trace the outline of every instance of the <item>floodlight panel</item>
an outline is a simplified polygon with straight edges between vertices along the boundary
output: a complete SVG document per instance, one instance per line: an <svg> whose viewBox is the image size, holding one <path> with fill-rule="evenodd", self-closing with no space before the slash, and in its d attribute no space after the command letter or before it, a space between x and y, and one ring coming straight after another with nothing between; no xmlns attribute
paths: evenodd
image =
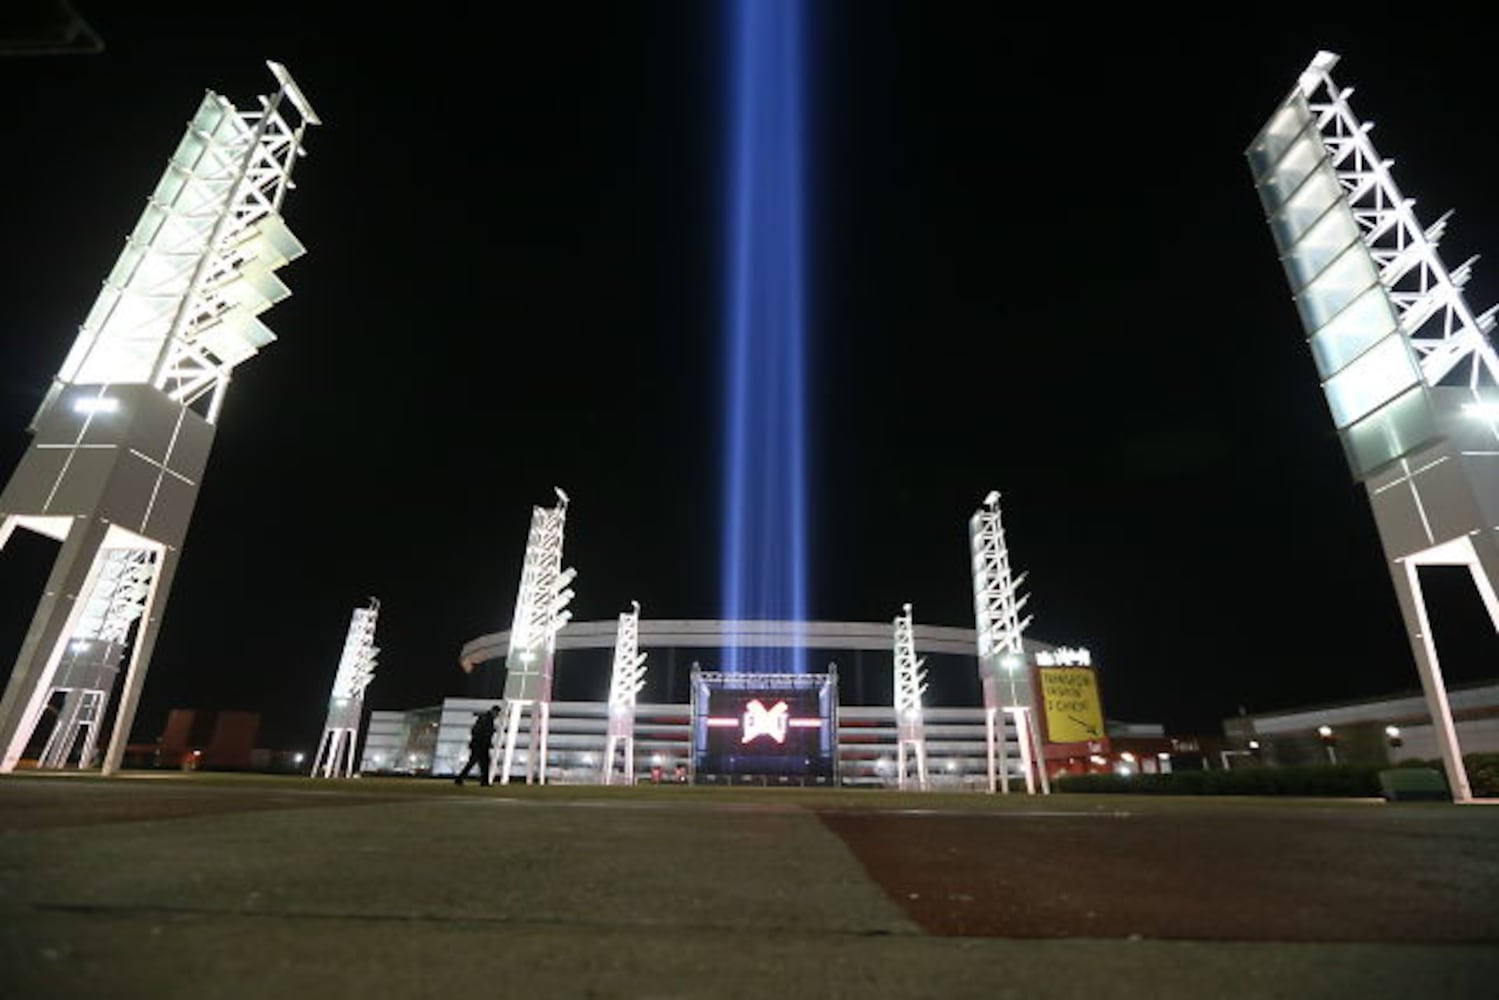
<svg viewBox="0 0 1499 1000"><path fill-rule="evenodd" d="M244 306L255 312L261 312L290 295L290 289L268 269L252 263L235 271L231 277L210 289L213 295L225 302Z"/></svg>
<svg viewBox="0 0 1499 1000"><path fill-rule="evenodd" d="M162 206L176 201L175 197L170 201L148 201L129 236L129 241L138 253L152 243L161 228L170 215ZM128 277L129 271L125 271L120 277ZM168 175L173 176L170 169Z"/></svg>
<svg viewBox="0 0 1499 1000"><path fill-rule="evenodd" d="M269 214L247 230L245 236L239 245L247 250L247 254L274 267L297 258L305 253L305 247L290 229L280 214Z"/></svg>
<svg viewBox="0 0 1499 1000"><path fill-rule="evenodd" d="M194 259L189 257L147 252L147 248L131 240L107 280L109 285L127 294L140 294L148 292L154 296L178 296L189 286ZM161 311L159 298L155 314Z"/></svg>
<svg viewBox="0 0 1499 1000"><path fill-rule="evenodd" d="M1252 145L1248 157L1253 172L1257 180L1265 177L1291 144L1304 130L1310 116L1304 102L1292 101L1285 104L1273 114Z"/></svg>
<svg viewBox="0 0 1499 1000"><path fill-rule="evenodd" d="M194 341L213 354L221 363L231 366L236 365L256 354L259 349L275 339L274 334L262 323L247 311L237 308L226 314L225 320L199 331Z"/></svg>
<svg viewBox="0 0 1499 1000"><path fill-rule="evenodd" d="M1383 288L1368 289L1310 337L1310 345L1319 375L1325 379L1342 369L1374 344L1398 329L1398 320Z"/></svg>
<svg viewBox="0 0 1499 1000"><path fill-rule="evenodd" d="M1352 212L1344 202L1339 201L1333 204L1296 242L1296 252L1284 258L1293 289L1301 289L1313 280L1325 269L1359 241L1360 233Z"/></svg>
<svg viewBox="0 0 1499 1000"><path fill-rule="evenodd" d="M118 384L147 382L161 341L151 338L121 336L96 342L80 337L60 370L59 377L63 382L78 384Z"/></svg>
<svg viewBox="0 0 1499 1000"><path fill-rule="evenodd" d="M212 118L223 113L214 102L206 98L170 158L170 165L184 170L190 170L196 164L207 144L203 136L211 133L216 123ZM175 175L169 171L163 181Z"/></svg>
<svg viewBox="0 0 1499 1000"><path fill-rule="evenodd" d="M1308 122L1293 140L1277 162L1268 179L1272 189L1288 194L1296 190L1322 162L1324 157L1323 145L1314 127Z"/></svg>
<svg viewBox="0 0 1499 1000"><path fill-rule="evenodd" d="M1355 475L1362 478L1403 455L1407 454L1437 438L1439 430L1428 394L1423 384L1418 384L1358 422L1339 432L1340 439Z"/></svg>
<svg viewBox="0 0 1499 1000"><path fill-rule="evenodd" d="M1319 169L1307 178L1285 201L1278 204L1278 211L1271 215L1270 221L1273 233L1283 249L1289 247L1334 204L1341 200L1342 190L1333 171L1329 169Z"/></svg>
<svg viewBox="0 0 1499 1000"><path fill-rule="evenodd" d="M1324 388L1335 425L1341 430L1368 414L1393 397L1422 382L1420 368L1404 338L1397 333L1386 337L1324 384Z"/></svg>
<svg viewBox="0 0 1499 1000"><path fill-rule="evenodd" d="M1299 200L1293 197L1307 185L1324 161L1326 152L1318 134L1309 126L1291 144L1283 155L1261 178L1261 195L1266 204L1267 211L1272 214L1282 206L1295 203L1295 216L1304 220L1304 212L1315 203L1318 189L1308 190Z"/></svg>
<svg viewBox="0 0 1499 1000"><path fill-rule="evenodd" d="M189 174L181 169L171 169L176 166L175 161L169 161L169 167L163 174L149 199L150 203L167 204L173 203L186 184Z"/></svg>
<svg viewBox="0 0 1499 1000"><path fill-rule="evenodd" d="M1362 243L1348 249L1318 274L1297 296L1297 304L1306 329L1313 330L1321 327L1366 290L1378 283L1377 269L1366 247ZM1299 244L1289 252L1299 254Z"/></svg>

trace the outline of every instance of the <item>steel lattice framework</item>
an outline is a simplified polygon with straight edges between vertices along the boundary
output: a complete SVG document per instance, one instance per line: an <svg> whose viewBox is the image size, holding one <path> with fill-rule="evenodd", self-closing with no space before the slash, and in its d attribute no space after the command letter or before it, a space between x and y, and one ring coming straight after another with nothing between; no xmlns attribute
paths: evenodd
<svg viewBox="0 0 1499 1000"><path fill-rule="evenodd" d="M1455 800L1472 798L1418 576L1421 565L1466 567L1495 627L1499 629L1499 406L1499 358L1487 336L1495 324L1495 308L1476 314L1463 297L1476 257L1449 271L1437 252L1452 213L1424 228L1392 178L1393 161L1381 158L1370 138L1372 124L1359 120L1349 104L1352 88L1340 88L1330 76L1340 57L1319 51L1246 152L1339 437L1353 475L1366 487Z"/></svg>
<svg viewBox="0 0 1499 1000"><path fill-rule="evenodd" d="M636 700L645 683L647 653L638 652L639 603L632 601L632 610L620 613L608 702L608 723L602 773L602 784L611 784L614 776L614 757L616 749L623 750L622 775L626 784L633 785L635 746L634 733Z"/></svg>
<svg viewBox="0 0 1499 1000"><path fill-rule="evenodd" d="M1043 790L1049 793L1049 782L1042 761L1039 733L1036 727L1032 689L1026 665L1023 636L1033 617L1022 614L1030 596L1020 592L1027 574L1013 575L1002 521L999 491L991 491L969 521L969 532L979 667L985 703L989 785L991 793L1001 784L1004 792L1009 792L1009 768L1006 756L1005 719L1009 718L1015 725L1028 792L1035 793L1037 770Z"/></svg>
<svg viewBox="0 0 1499 1000"><path fill-rule="evenodd" d="M1475 315L1462 294L1478 258L1472 257L1450 272L1437 251L1453 212L1447 212L1428 228L1417 221L1413 199L1404 198L1394 180L1391 160L1381 158L1369 137L1374 123L1360 121L1348 102L1354 88L1339 88L1330 75L1339 58L1331 53L1320 53L1301 76L1298 89L1326 157L1324 162L1342 190L1342 200L1357 225L1359 236L1377 270L1378 280L1397 316L1399 328L1416 353L1427 385L1453 384L1474 387L1499 385L1499 359L1486 334L1494 329L1497 306ZM1333 213L1325 224L1332 229L1338 216Z"/></svg>
<svg viewBox="0 0 1499 1000"><path fill-rule="evenodd" d="M922 703L922 696L927 689L925 659L916 657L912 609L908 602L894 620L893 652L894 674L894 710L896 719L898 784L900 789L906 789L908 781L907 754L909 750L914 759L918 789L924 791L928 789L927 761Z"/></svg>
<svg viewBox="0 0 1499 1000"><path fill-rule="evenodd" d="M259 100L259 110L239 110L222 95L207 93L104 285L59 373L59 383L110 384L149 383L184 405L209 397L207 419L216 421L232 369L275 338L257 317L290 293L274 272L305 251L279 215L308 126L320 123L283 66L268 64L281 87Z"/></svg>
<svg viewBox="0 0 1499 1000"><path fill-rule="evenodd" d="M62 544L0 703L0 772L15 768L55 697L67 691L39 765L90 759L127 645L129 662L103 768L109 774L120 764L214 435L231 371L274 338L257 316L289 293L274 272L304 251L280 215L306 128L320 122L284 67L268 62L276 87L246 111L211 91L203 98L32 421L32 443L0 496L0 549L19 527L53 538Z"/></svg>
<svg viewBox="0 0 1499 1000"><path fill-rule="evenodd" d="M530 714L526 775L528 782L546 783L546 759L556 634L564 627L572 614L566 607L575 594L570 587L576 571L562 568L562 548L569 498L560 488L553 488L559 502L552 508L534 507L510 637L502 716L505 738L499 781L508 784L522 714Z"/></svg>
<svg viewBox="0 0 1499 1000"><path fill-rule="evenodd" d="M357 757L356 748L363 712L363 694L373 679L379 649L374 644L380 604L377 598L371 597L369 607L354 610L330 695L329 710L311 774L328 778L352 776Z"/></svg>
<svg viewBox="0 0 1499 1000"><path fill-rule="evenodd" d="M83 603L83 612L67 646L46 698L48 705L61 696L58 715L38 763L41 768L58 769L67 766L70 755L76 748L80 765L87 766L93 761L100 727L105 716L132 629L144 613L157 565L157 553L149 550L110 548L102 550L98 574Z"/></svg>
<svg viewBox="0 0 1499 1000"><path fill-rule="evenodd" d="M999 503L1000 495L996 490L986 497L982 508L971 515L970 530L978 653L982 666L997 667L1003 655L1023 656L1023 634L1032 616L1020 616L1030 597L1020 593L1027 574L1012 576Z"/></svg>

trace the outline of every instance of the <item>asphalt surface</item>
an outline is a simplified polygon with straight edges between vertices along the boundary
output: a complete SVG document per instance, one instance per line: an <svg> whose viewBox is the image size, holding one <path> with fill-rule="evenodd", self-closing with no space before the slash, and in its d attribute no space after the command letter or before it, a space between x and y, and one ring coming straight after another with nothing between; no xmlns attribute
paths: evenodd
<svg viewBox="0 0 1499 1000"><path fill-rule="evenodd" d="M1493 997L1499 973L1499 808L1448 804L1069 796L902 795L872 791L545 787L456 788L440 781L127 774L118 778L21 774L0 779L0 997L528 996L545 997Z"/></svg>

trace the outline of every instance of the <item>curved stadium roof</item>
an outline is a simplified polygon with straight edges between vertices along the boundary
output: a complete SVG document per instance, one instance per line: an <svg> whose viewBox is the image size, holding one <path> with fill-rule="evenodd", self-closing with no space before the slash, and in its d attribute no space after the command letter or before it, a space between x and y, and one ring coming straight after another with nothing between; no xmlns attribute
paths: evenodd
<svg viewBox="0 0 1499 1000"><path fill-rule="evenodd" d="M854 622L759 620L724 620L640 619L637 642L641 648L684 647L731 647L837 649L891 651L894 642L891 622ZM977 655L975 629L917 624L913 629L917 653ZM557 650L612 648L617 638L618 619L571 622L557 635ZM509 648L509 630L476 637L463 645L458 659L467 672L480 663L505 656ZM1054 644L1026 638L1023 643L1028 653L1056 648Z"/></svg>

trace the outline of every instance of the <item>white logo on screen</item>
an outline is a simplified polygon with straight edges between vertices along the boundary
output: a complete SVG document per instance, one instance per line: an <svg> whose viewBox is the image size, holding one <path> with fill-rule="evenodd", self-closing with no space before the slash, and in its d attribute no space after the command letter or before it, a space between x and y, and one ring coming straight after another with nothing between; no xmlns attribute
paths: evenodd
<svg viewBox="0 0 1499 1000"><path fill-rule="evenodd" d="M743 730L742 743L748 743L761 736L768 736L778 743L784 743L788 731L789 709L785 701L780 701L768 709L760 700L754 699L746 705L743 717Z"/></svg>

